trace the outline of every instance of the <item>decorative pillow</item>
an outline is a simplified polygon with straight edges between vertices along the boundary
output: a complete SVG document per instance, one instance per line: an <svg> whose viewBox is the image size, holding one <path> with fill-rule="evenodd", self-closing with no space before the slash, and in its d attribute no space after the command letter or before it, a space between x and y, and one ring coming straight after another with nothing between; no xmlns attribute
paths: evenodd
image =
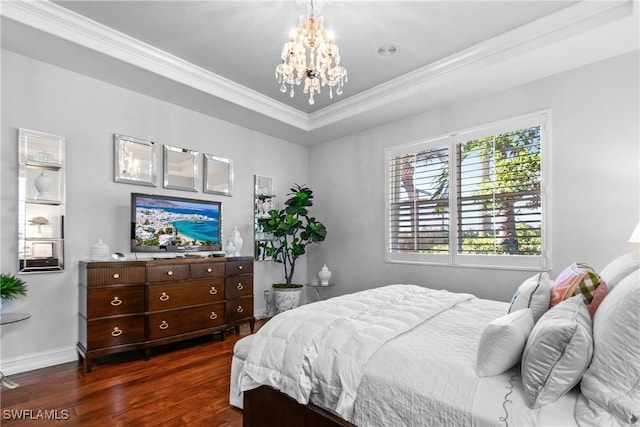
<svg viewBox="0 0 640 427"><path fill-rule="evenodd" d="M538 408L554 401L566 393L578 383L589 364L593 353L592 322L582 295L578 295L562 302L545 313L535 325L528 339L523 353L521 370L525 399L529 407Z"/></svg>
<svg viewBox="0 0 640 427"><path fill-rule="evenodd" d="M508 370L520 360L528 337L534 325L532 310L528 308L519 310L501 317L490 322L481 335L478 348L476 367L478 376L482 377L498 375Z"/></svg>
<svg viewBox="0 0 640 427"><path fill-rule="evenodd" d="M613 260L602 269L600 273L601 278L606 282L609 292L624 278L635 271L640 269L640 252L635 252L633 253L628 253L620 256Z"/></svg>
<svg viewBox="0 0 640 427"><path fill-rule="evenodd" d="M512 313L525 308L531 308L533 316L535 322L549 309L550 295L550 291L552 282L547 273L542 272L524 281L516 291L513 297L509 308L508 313Z"/></svg>
<svg viewBox="0 0 640 427"><path fill-rule="evenodd" d="M554 282L551 291L550 308L567 299L577 295L582 295L587 305L595 302L594 307L590 307L590 312L594 312L598 305L606 295L608 289L604 281L592 268L585 264L579 263L574 263L561 272ZM597 291L602 284L604 287L596 294Z"/></svg>
<svg viewBox="0 0 640 427"><path fill-rule="evenodd" d="M581 382L581 392L590 401L604 408L618 418L621 425L637 423L640 418L640 343L640 271L635 270L617 284L601 304L593 319L594 351L592 361Z"/></svg>

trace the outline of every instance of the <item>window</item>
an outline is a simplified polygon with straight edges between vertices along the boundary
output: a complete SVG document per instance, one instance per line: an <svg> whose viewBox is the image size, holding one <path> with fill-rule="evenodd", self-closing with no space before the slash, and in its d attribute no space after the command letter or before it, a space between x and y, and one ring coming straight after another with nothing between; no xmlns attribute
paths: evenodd
<svg viewBox="0 0 640 427"><path fill-rule="evenodd" d="M511 120L410 145L389 148L386 152L387 178L386 204L387 208L387 260L391 262L439 263L451 265L546 269L546 249L549 245L546 238L545 197L543 182L546 113Z"/></svg>

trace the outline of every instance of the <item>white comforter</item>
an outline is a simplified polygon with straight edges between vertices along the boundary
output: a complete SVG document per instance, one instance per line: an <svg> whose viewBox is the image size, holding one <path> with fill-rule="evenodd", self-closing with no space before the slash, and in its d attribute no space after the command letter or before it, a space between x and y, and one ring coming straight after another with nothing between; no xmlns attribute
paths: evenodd
<svg viewBox="0 0 640 427"><path fill-rule="evenodd" d="M244 365L240 387L244 391L263 385L271 386L306 404L312 398L313 402L340 415L347 420L351 419L359 387L369 360L384 344L430 319L450 310L458 304L476 298L469 294L460 294L434 290L414 285L391 285L380 288L347 295L340 298L307 305L278 315L264 325L256 335Z"/></svg>

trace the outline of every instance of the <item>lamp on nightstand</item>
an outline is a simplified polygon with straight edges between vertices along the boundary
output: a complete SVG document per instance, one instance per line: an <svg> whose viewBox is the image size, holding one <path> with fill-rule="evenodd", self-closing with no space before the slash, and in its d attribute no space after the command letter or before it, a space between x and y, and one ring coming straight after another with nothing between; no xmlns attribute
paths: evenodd
<svg viewBox="0 0 640 427"><path fill-rule="evenodd" d="M630 243L640 243L640 221L637 226L635 228L633 232L628 241Z"/></svg>

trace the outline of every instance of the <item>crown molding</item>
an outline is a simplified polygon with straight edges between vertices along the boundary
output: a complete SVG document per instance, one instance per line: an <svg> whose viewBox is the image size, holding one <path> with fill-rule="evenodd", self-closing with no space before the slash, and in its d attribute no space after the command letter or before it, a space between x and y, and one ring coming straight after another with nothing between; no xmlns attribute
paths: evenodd
<svg viewBox="0 0 640 427"><path fill-rule="evenodd" d="M47 0L35 1L3 0L0 10L2 15L12 20L122 61L225 100L306 131L308 131L308 115L281 102L274 100L248 88L127 35L92 20Z"/></svg>
<svg viewBox="0 0 640 427"><path fill-rule="evenodd" d="M631 16L633 12L633 1L623 1L597 2L584 1L537 20L478 44L380 85L340 101L330 106L309 114L309 130L312 131L350 118L355 112L362 114L392 103L400 102L424 88L437 84L439 78L455 71L466 68L471 72L475 67L500 62L508 52L510 58L541 47L564 41L568 37L577 33L590 31L617 19Z"/></svg>
<svg viewBox="0 0 640 427"><path fill-rule="evenodd" d="M558 43L570 36L587 32L613 21L633 14L633 2L629 0L600 2L583 1L452 55L315 112L307 114L145 43L92 20L47 0L34 1L4 0L0 6L0 14L10 19L180 83L307 132L320 129L404 100L455 75L455 71L473 71L488 64L498 64L505 59L524 54L532 50Z"/></svg>

